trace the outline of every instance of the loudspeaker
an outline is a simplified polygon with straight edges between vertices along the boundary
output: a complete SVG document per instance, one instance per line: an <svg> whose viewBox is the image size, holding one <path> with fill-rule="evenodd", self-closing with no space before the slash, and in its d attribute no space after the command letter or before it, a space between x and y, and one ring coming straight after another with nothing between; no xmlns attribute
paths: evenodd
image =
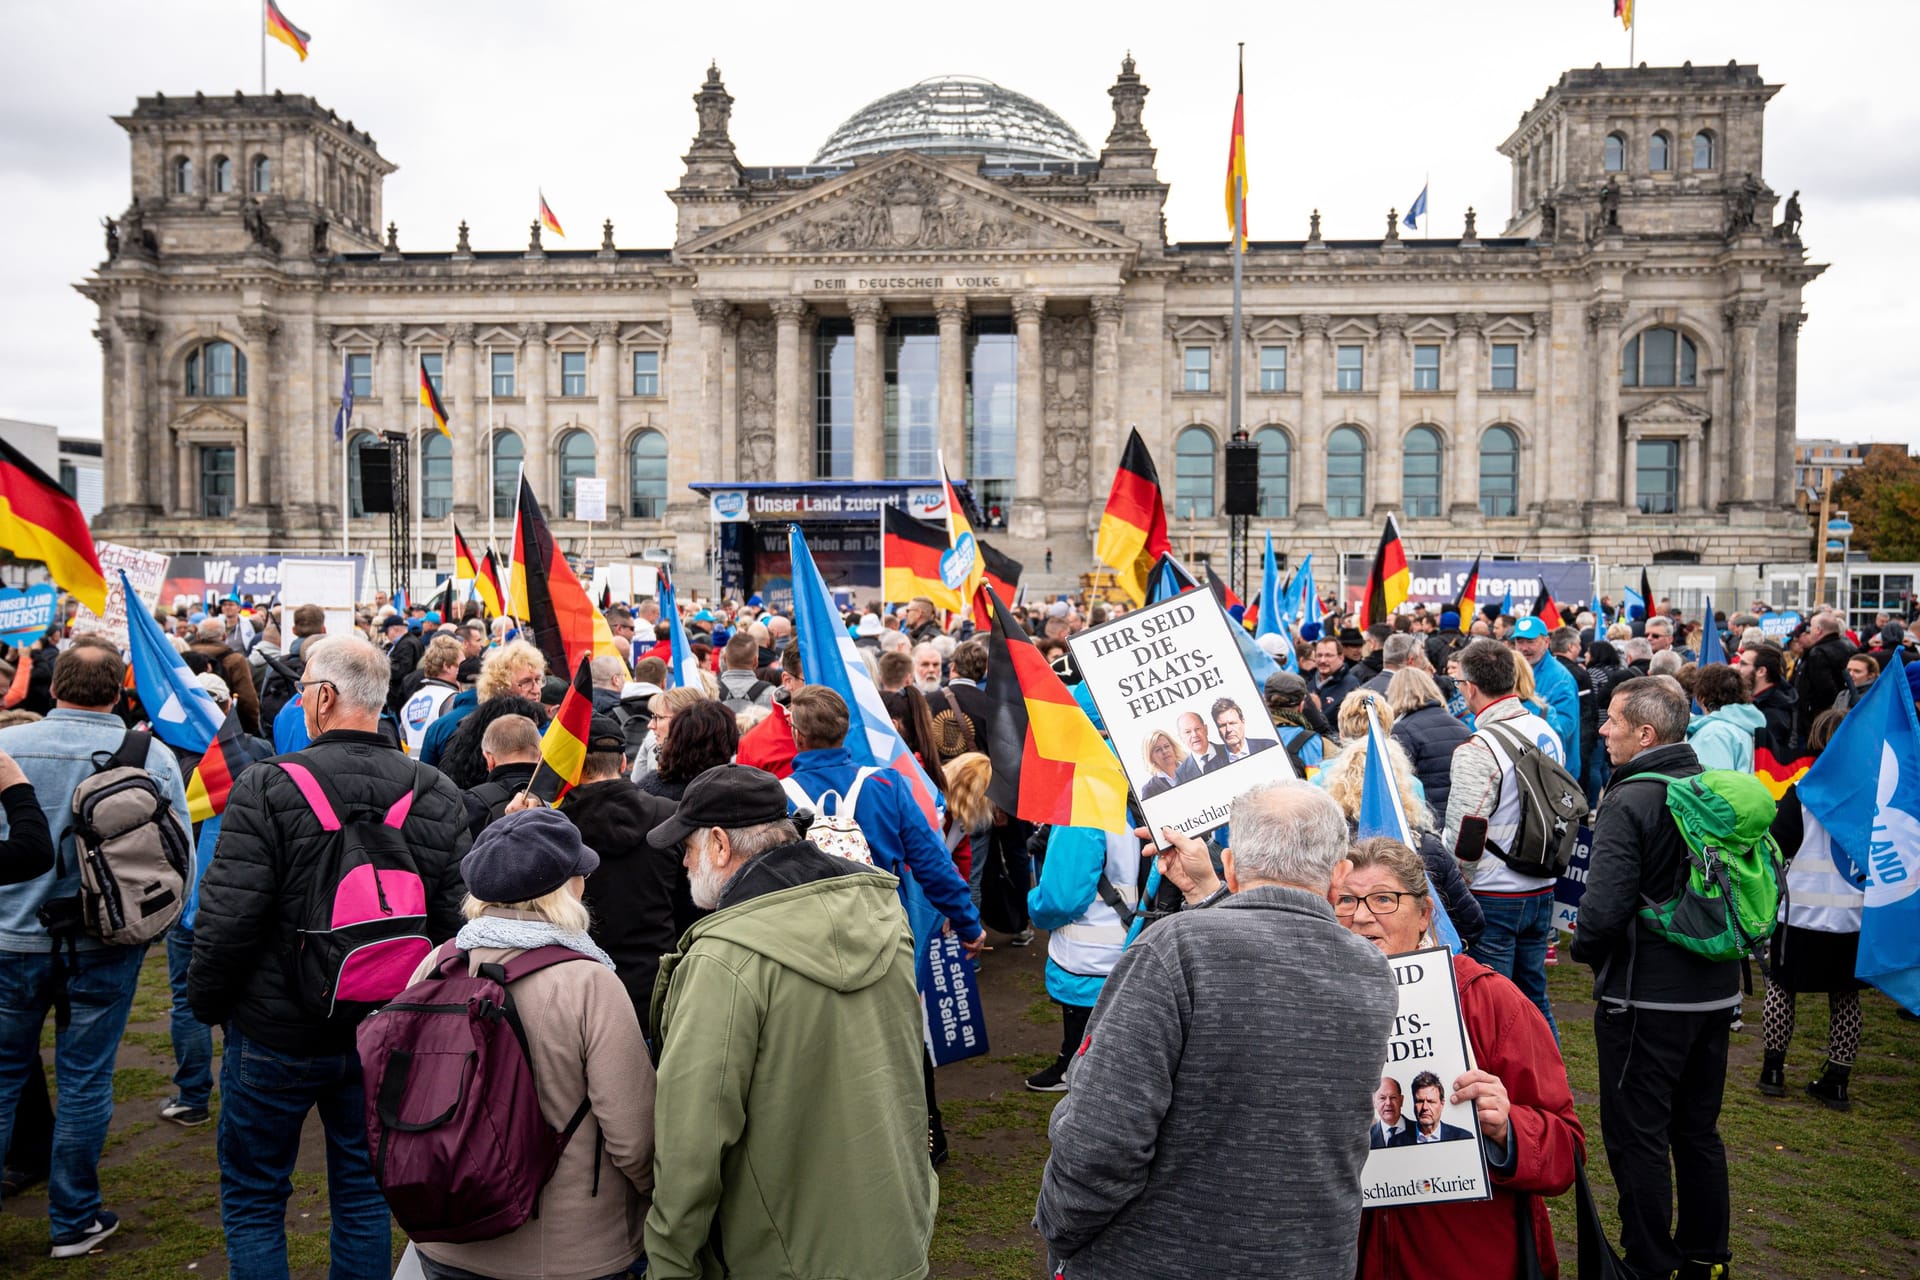
<svg viewBox="0 0 1920 1280"><path fill-rule="evenodd" d="M1222 509L1223 514L1230 516L1253 516L1259 514L1259 445L1244 441L1230 441L1224 446L1225 464L1225 498Z"/></svg>
<svg viewBox="0 0 1920 1280"><path fill-rule="evenodd" d="M360 446L359 454L361 510L368 514L387 514L394 510L393 468L391 446L384 444Z"/></svg>

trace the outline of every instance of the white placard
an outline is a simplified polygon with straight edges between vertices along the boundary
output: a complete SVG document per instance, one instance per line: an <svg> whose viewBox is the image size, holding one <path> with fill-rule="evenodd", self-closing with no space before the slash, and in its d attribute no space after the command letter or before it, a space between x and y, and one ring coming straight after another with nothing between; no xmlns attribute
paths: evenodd
<svg viewBox="0 0 1920 1280"><path fill-rule="evenodd" d="M352 634L355 611L354 594L358 565L354 560L336 559L303 559L288 557L280 561L279 594L284 617L290 618L292 610L303 604L318 604L325 610L327 635Z"/></svg>
<svg viewBox="0 0 1920 1280"><path fill-rule="evenodd" d="M595 477L579 477L574 482L574 518L584 521L602 521L606 519L607 501L607 479Z"/></svg>
<svg viewBox="0 0 1920 1280"><path fill-rule="evenodd" d="M124 570L138 597L140 607L151 609L156 605L168 563L167 555L107 542L96 542L95 549L104 572L108 589L104 617L100 618L101 630L123 649L128 643L127 620L127 603L118 573ZM95 615L83 604L78 606L76 621L94 619Z"/></svg>
<svg viewBox="0 0 1920 1280"><path fill-rule="evenodd" d="M1399 992L1398 1014L1388 1041L1389 1054L1374 1096L1375 1112L1369 1127L1369 1152L1362 1176L1363 1204L1369 1208L1484 1200L1492 1193L1473 1103L1447 1104L1454 1082L1474 1064L1463 1023L1451 954L1444 946L1390 957Z"/></svg>
<svg viewBox="0 0 1920 1280"><path fill-rule="evenodd" d="M1186 834L1208 831L1227 821L1232 800L1260 782L1296 776L1265 709L1264 700L1229 630L1233 624L1205 590L1171 598L1070 638L1070 648L1152 832L1167 826Z"/></svg>

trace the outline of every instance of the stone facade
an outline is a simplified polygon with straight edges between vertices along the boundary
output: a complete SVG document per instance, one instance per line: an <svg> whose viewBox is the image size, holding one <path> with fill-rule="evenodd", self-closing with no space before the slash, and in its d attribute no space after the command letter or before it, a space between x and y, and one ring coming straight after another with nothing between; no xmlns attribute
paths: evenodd
<svg viewBox="0 0 1920 1280"><path fill-rule="evenodd" d="M587 248L496 250L406 248L382 216L381 182L394 170L368 135L306 97L145 98L120 123L132 137L133 202L109 231L109 256L78 288L100 307L107 498L100 534L159 548L331 548L341 541L343 452L332 433L346 357L360 358L355 431L414 431L419 364L435 361L454 428L450 460L429 454L425 549L449 563L449 513L476 539L489 526L489 490L517 458L569 541L587 531L563 516L568 476L609 477L609 519L593 532L602 555L671 546L681 564L698 564L711 530L693 481L817 479L831 413L851 443L845 479L886 477L889 434L911 411L904 333L938 344L920 399L951 470L970 475L974 333L995 332L1013 351L1011 468L975 490L1004 494L997 543L1030 564L1049 546L1065 568L1084 560L1126 429L1137 426L1157 461L1178 543L1222 551L1232 267L1226 243L1168 242L1141 77L1129 57L1110 90L1114 125L1097 160L994 167L975 155L880 154L843 167L744 168L729 137L733 100L714 67L698 90L672 249ZM1793 506L1795 371L1802 288L1823 270L1805 259L1796 202L1779 202L1760 176L1763 109L1775 91L1754 67L1570 71L1529 109L1500 149L1513 163L1513 214L1500 236L1479 237L1471 210L1460 237L1324 239L1315 213L1304 241L1254 241L1244 258L1244 386L1237 420L1266 451L1265 512L1252 521L1300 555L1369 550L1389 510L1419 551L1747 561L1801 558L1808 535ZM849 366L823 365L830 337L851 333ZM385 517L355 517L354 538L377 545ZM507 460L487 467L488 419Z"/></svg>

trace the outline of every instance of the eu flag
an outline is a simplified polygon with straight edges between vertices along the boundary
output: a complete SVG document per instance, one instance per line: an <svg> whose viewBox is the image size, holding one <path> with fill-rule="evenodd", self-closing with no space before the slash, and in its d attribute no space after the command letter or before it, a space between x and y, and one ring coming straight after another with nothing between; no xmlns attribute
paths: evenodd
<svg viewBox="0 0 1920 1280"><path fill-rule="evenodd" d="M333 426L335 442L342 441L351 424L354 400L351 356L343 358L343 381L340 406L336 413Z"/></svg>
<svg viewBox="0 0 1920 1280"><path fill-rule="evenodd" d="M1418 220L1427 214L1428 185L1423 184L1422 190L1408 209L1402 220L1405 227L1409 229L1418 229Z"/></svg>

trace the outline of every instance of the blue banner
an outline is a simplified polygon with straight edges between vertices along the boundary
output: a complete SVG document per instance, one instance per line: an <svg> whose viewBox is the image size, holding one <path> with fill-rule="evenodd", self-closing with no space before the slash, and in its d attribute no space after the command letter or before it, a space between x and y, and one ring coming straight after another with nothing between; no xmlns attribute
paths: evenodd
<svg viewBox="0 0 1920 1280"><path fill-rule="evenodd" d="M924 939L917 948L916 977L923 1004L926 1043L936 1068L988 1052L988 1035L974 967L964 953L958 935L941 928L937 915L914 885L911 895L932 919L914 922L928 926Z"/></svg>
<svg viewBox="0 0 1920 1280"><path fill-rule="evenodd" d="M1575 931L1579 904L1583 898L1591 863L1592 845L1592 828L1583 824L1577 830L1576 841L1567 869L1556 882L1554 897L1555 909L1554 923L1560 931L1571 934Z"/></svg>
<svg viewBox="0 0 1920 1280"><path fill-rule="evenodd" d="M53 626L58 606L58 593L52 585L41 582L24 590L8 589L0 590L0 641L14 648L29 644L43 636Z"/></svg>

